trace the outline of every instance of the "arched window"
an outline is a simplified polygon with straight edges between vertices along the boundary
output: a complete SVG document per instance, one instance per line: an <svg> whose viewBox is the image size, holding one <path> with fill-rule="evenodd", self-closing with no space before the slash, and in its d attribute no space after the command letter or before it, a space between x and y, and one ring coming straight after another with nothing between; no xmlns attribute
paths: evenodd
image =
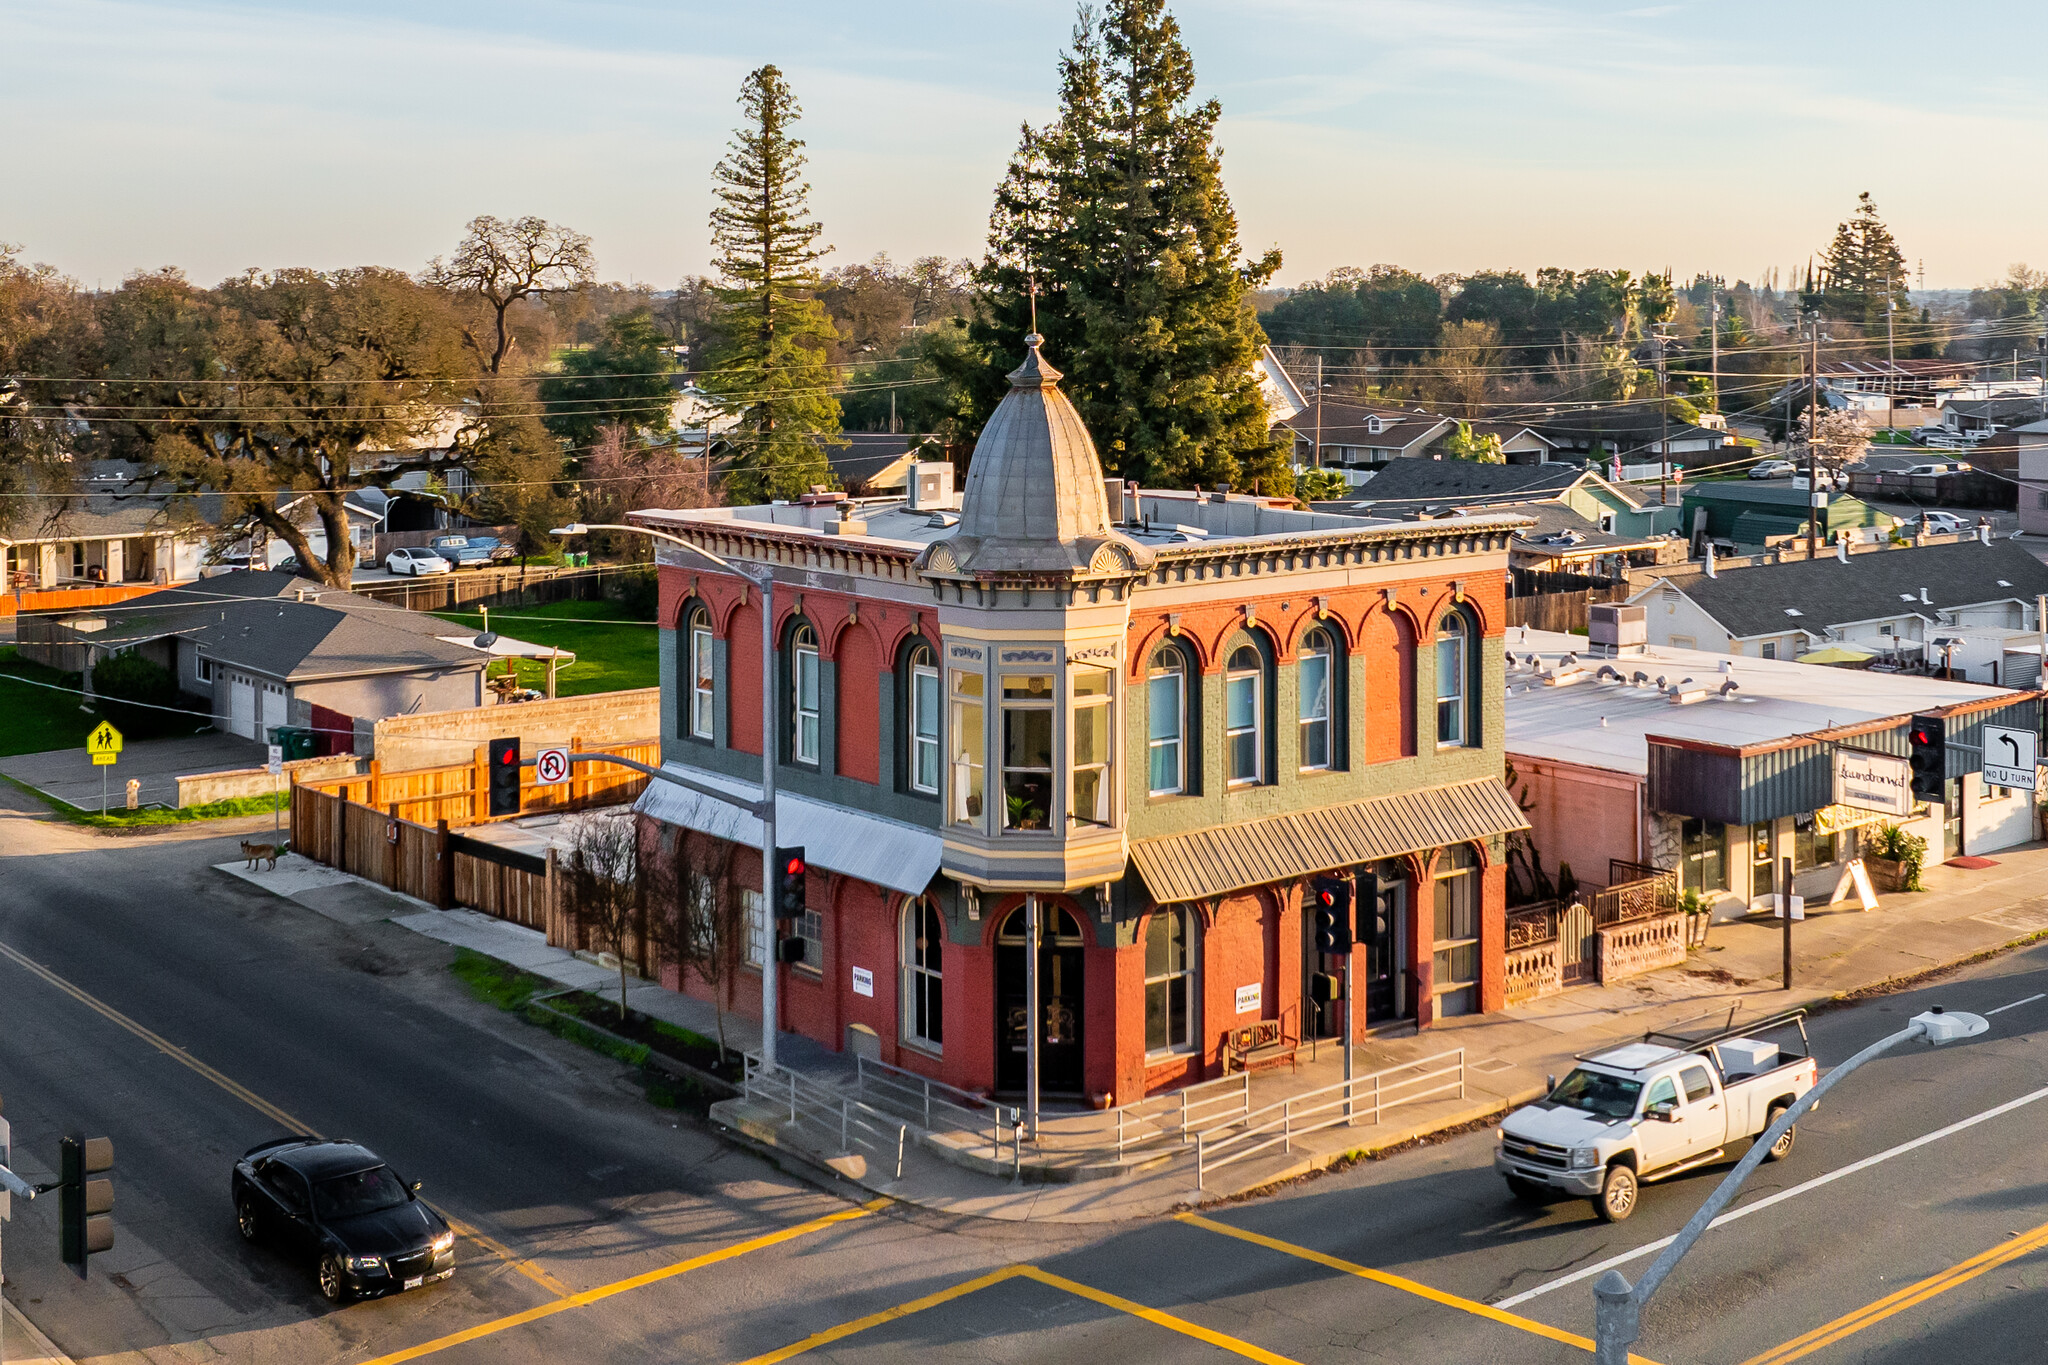
<svg viewBox="0 0 2048 1365"><path fill-rule="evenodd" d="M688 717L689 733L694 737L707 740L714 738L715 694L713 639L709 614L700 606L689 613L687 631L689 678L689 704Z"/></svg>
<svg viewBox="0 0 2048 1365"><path fill-rule="evenodd" d="M1433 993L1439 1018L1476 1012L1480 960L1480 878L1477 855L1469 844L1457 844L1444 849L1437 860L1434 877Z"/></svg>
<svg viewBox="0 0 2048 1365"><path fill-rule="evenodd" d="M1191 1050L1196 1029L1197 977L1191 917L1185 908L1168 906L1155 911L1147 925L1145 995L1146 1048L1149 1053Z"/></svg>
<svg viewBox="0 0 2048 1365"><path fill-rule="evenodd" d="M818 764L820 751L820 668L817 638L810 625L806 623L797 626L791 637L792 701L791 730L792 759L797 763Z"/></svg>
<svg viewBox="0 0 2048 1365"><path fill-rule="evenodd" d="M1440 746L1461 746L1471 742L1467 711L1469 645L1467 623L1463 615L1454 609L1440 619L1436 639L1437 742Z"/></svg>
<svg viewBox="0 0 2048 1365"><path fill-rule="evenodd" d="M1149 791L1154 796L1186 791L1186 669L1180 650L1165 646L1154 654L1148 676L1147 694L1149 767Z"/></svg>
<svg viewBox="0 0 2048 1365"><path fill-rule="evenodd" d="M909 685L907 716L908 745L907 766L910 787L915 791L936 794L940 784L940 697L939 676L931 646L921 642L912 647L907 656Z"/></svg>
<svg viewBox="0 0 2048 1365"><path fill-rule="evenodd" d="M1331 729L1334 648L1326 631L1321 626L1310 629L1304 636L1297 668L1299 699L1299 765L1304 770L1328 769L1332 764Z"/></svg>
<svg viewBox="0 0 2048 1365"><path fill-rule="evenodd" d="M902 1031L904 1040L937 1052L943 1046L943 986L941 964L944 929L942 919L930 901L920 896L907 899L902 916Z"/></svg>
<svg viewBox="0 0 2048 1365"><path fill-rule="evenodd" d="M1259 650L1251 644L1243 644L1230 653L1226 673L1226 747L1228 780L1233 784L1258 783L1263 777L1262 761L1264 748L1262 729L1264 660Z"/></svg>

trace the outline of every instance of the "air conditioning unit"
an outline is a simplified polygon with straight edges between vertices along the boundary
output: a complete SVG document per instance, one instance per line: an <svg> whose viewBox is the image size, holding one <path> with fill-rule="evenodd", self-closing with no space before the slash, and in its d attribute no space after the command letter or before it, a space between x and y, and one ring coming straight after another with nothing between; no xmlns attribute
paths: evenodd
<svg viewBox="0 0 2048 1365"><path fill-rule="evenodd" d="M1617 653L1627 650L1641 650L1647 643L1646 608L1617 604L1596 604L1589 607L1588 639L1590 644L1607 652Z"/></svg>
<svg viewBox="0 0 2048 1365"><path fill-rule="evenodd" d="M913 511L951 510L960 506L954 490L954 468L949 461L920 461L911 466L906 487L906 507Z"/></svg>

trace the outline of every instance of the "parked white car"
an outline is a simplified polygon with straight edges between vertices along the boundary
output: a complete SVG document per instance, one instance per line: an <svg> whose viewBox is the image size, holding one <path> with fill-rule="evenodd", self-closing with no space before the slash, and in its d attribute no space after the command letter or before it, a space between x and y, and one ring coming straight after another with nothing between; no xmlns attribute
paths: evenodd
<svg viewBox="0 0 2048 1365"><path fill-rule="evenodd" d="M1973 523L1954 513L1938 511L1923 511L1916 520L1920 529L1929 534L1959 534L1968 532L1973 529Z"/></svg>
<svg viewBox="0 0 2048 1365"><path fill-rule="evenodd" d="M453 572L454 565L447 559L427 547L401 547L390 551L384 565L391 574L412 576Z"/></svg>
<svg viewBox="0 0 2048 1365"><path fill-rule="evenodd" d="M1942 475L1968 472L1973 468L1969 463L1960 461L1945 461L1919 464L1910 467L1903 472L1909 475Z"/></svg>
<svg viewBox="0 0 2048 1365"><path fill-rule="evenodd" d="M1782 459L1763 460L1751 467L1747 477L1752 480L1762 480L1792 478L1796 472L1796 468L1791 461Z"/></svg>

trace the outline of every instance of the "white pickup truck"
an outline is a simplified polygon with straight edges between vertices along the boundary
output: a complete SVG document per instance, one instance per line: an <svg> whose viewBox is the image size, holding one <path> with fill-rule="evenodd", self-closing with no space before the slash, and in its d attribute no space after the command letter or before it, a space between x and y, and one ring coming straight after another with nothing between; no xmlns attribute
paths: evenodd
<svg viewBox="0 0 2048 1365"><path fill-rule="evenodd" d="M1817 1067L1806 1041L1803 1011L1793 1011L1699 1039L1650 1032L1639 1042L1578 1056L1578 1066L1543 1099L1513 1111L1498 1128L1494 1163L1516 1197L1535 1201L1556 1190L1589 1198L1601 1219L1617 1223L1634 1212L1640 1184L1735 1156L1817 1081ZM1797 1129L1789 1129L1767 1154L1770 1160L1782 1159L1793 1148ZM1787 1034L1784 1047L1755 1035Z"/></svg>

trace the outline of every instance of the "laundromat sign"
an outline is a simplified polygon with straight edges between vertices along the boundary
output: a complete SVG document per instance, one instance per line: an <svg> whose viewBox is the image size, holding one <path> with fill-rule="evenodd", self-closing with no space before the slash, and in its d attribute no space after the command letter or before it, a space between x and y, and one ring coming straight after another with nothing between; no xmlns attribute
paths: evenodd
<svg viewBox="0 0 2048 1365"><path fill-rule="evenodd" d="M1833 804L1878 811L1902 817L1912 816L1919 803L1911 791L1911 765L1906 757L1840 748L1834 754Z"/></svg>

